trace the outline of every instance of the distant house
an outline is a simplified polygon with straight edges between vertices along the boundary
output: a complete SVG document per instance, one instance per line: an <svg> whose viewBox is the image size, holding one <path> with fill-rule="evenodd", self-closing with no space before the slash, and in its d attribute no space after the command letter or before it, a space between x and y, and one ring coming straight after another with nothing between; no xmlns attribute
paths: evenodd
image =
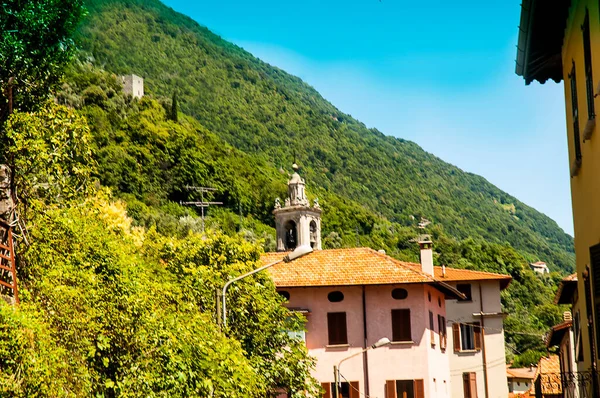
<svg viewBox="0 0 600 398"><path fill-rule="evenodd" d="M534 397L534 386L533 381L537 371L537 367L532 366L525 368L507 368L506 372L509 394L509 398L523 398Z"/></svg>
<svg viewBox="0 0 600 398"><path fill-rule="evenodd" d="M559 398L563 396L562 384L561 379L559 357L556 355L551 355L548 357L542 357L539 362L534 379L535 395L536 398Z"/></svg>
<svg viewBox="0 0 600 398"><path fill-rule="evenodd" d="M127 75L121 77L123 86L123 90L125 94L131 95L137 98L142 98L144 95L144 78L131 74Z"/></svg>
<svg viewBox="0 0 600 398"><path fill-rule="evenodd" d="M545 262L539 261L538 262L532 263L530 263L530 268L535 272L542 274L547 274L550 272L548 267Z"/></svg>
<svg viewBox="0 0 600 398"><path fill-rule="evenodd" d="M511 283L511 276L477 271L435 267L435 278L454 287L466 296L466 300L458 300L447 297L446 305L448 336L448 343L453 349L449 358L452 377L452 397L463 397L467 383L471 383L476 389L476 394L468 395L470 397L506 397L508 393L507 386L507 377L504 366L497 366L506 363L504 337L503 320L505 315L502 311L501 292Z"/></svg>
<svg viewBox="0 0 600 398"><path fill-rule="evenodd" d="M432 242L424 237L420 238L421 264L398 261L382 252L367 248L356 248L320 250L321 211L317 202L311 206L305 195L304 183L296 168L288 183L288 197L283 202L276 200L274 213L276 221L277 246L280 251L292 250L298 245L311 245L315 251L290 263L281 263L269 269L278 291L287 301L288 309L306 314L306 332L297 335L306 345L309 352L317 361L313 375L322 385L326 398L334 398L334 367L344 360L340 367L341 379L340 398L377 397L383 398L458 397L483 397L506 398L508 392L506 380L500 292L511 280L510 276L433 266ZM360 353L383 337L391 339L390 345ZM265 264L282 258L282 252L264 254L261 260Z"/></svg>

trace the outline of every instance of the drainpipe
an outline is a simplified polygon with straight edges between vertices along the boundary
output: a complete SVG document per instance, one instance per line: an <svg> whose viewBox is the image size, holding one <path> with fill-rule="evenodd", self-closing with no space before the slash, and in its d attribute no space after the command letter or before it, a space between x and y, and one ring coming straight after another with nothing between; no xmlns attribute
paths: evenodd
<svg viewBox="0 0 600 398"><path fill-rule="evenodd" d="M480 332L481 340L482 352L483 370L483 374L485 390L485 397L488 398L489 396L489 392L487 372L486 348L485 343L485 338L484 317L482 291L482 285L480 281L479 286L480 305L481 323L481 328Z"/></svg>
<svg viewBox="0 0 600 398"><path fill-rule="evenodd" d="M364 374L365 394L368 398L370 395L369 383L368 360L368 354L366 350L367 346L367 330L366 307L366 303L365 284L362 287L362 300L363 322L363 334L364 338L363 347L365 350L363 353L363 364Z"/></svg>

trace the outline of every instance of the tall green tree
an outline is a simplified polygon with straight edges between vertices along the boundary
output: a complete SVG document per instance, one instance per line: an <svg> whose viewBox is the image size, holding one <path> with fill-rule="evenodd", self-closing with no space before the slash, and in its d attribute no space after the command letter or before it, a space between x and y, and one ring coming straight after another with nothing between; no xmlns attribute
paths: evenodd
<svg viewBox="0 0 600 398"><path fill-rule="evenodd" d="M84 14L83 2L79 0L7 0L0 3L0 75L0 124L7 120L10 106L9 97L12 97L12 106L15 110L28 111L36 109L58 84L62 75L64 68L74 51L74 44L71 37Z"/></svg>
<svg viewBox="0 0 600 398"><path fill-rule="evenodd" d="M175 121L173 122L178 122L178 108L177 97L177 93L176 90L173 94L172 100L171 113L171 120Z"/></svg>

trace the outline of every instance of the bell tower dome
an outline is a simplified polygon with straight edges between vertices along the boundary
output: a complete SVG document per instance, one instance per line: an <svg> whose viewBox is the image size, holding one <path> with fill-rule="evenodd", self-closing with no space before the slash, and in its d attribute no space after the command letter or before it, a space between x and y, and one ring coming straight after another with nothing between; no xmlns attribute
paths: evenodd
<svg viewBox="0 0 600 398"><path fill-rule="evenodd" d="M305 245L309 245L316 250L321 250L321 209L316 198L312 207L305 194L305 182L298 173L299 167L294 163L292 167L294 171L288 183L288 196L282 205L278 197L275 202L275 208L273 212L275 216L277 240L277 251L287 251L292 250L299 246Z"/></svg>

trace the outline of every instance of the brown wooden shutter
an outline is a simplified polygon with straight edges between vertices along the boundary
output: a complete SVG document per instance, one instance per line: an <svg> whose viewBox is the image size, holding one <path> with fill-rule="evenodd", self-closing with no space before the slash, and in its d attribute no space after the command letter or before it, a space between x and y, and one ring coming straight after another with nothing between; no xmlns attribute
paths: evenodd
<svg viewBox="0 0 600 398"><path fill-rule="evenodd" d="M323 396L323 398L331 398L332 396L331 387L331 383L321 383L322 388L326 391L325 392Z"/></svg>
<svg viewBox="0 0 600 398"><path fill-rule="evenodd" d="M348 344L347 334L346 317L346 312L338 312L336 313L327 313L328 323L328 329L329 345Z"/></svg>
<svg viewBox="0 0 600 398"><path fill-rule="evenodd" d="M461 348L460 341L460 324L458 323L453 323L452 327L453 335L453 341L454 351L456 352L460 351L460 346Z"/></svg>
<svg viewBox="0 0 600 398"><path fill-rule="evenodd" d="M463 386L464 398L472 398L471 396L470 387L471 389L470 382L469 373L463 373Z"/></svg>
<svg viewBox="0 0 600 398"><path fill-rule="evenodd" d="M411 328L411 322L410 309L392 309L392 341L412 341Z"/></svg>
<svg viewBox="0 0 600 398"><path fill-rule="evenodd" d="M397 398L396 389L396 381L394 380L387 380L386 383L386 398Z"/></svg>
<svg viewBox="0 0 600 398"><path fill-rule="evenodd" d="M594 312L595 318L595 322L594 327L596 335L596 345L597 355L600 356L600 352L597 347L600 347L600 276L600 245L595 245L590 248L591 272L593 296L595 305L594 311L588 311L590 312Z"/></svg>
<svg viewBox="0 0 600 398"><path fill-rule="evenodd" d="M359 382L355 381L354 382L350 382L350 385L349 398L360 398L359 386Z"/></svg>
<svg viewBox="0 0 600 398"><path fill-rule="evenodd" d="M469 376L470 393L471 398L476 398L478 397L477 392L476 373L475 372L471 372L470 371Z"/></svg>
<svg viewBox="0 0 600 398"><path fill-rule="evenodd" d="M474 346L475 350L481 350L482 344L482 340L481 342L482 336L482 330L479 322L474 322L473 324L474 338Z"/></svg>
<svg viewBox="0 0 600 398"><path fill-rule="evenodd" d="M418 379L420 380L414 380L414 392L415 398L424 398L424 383L423 379Z"/></svg>

